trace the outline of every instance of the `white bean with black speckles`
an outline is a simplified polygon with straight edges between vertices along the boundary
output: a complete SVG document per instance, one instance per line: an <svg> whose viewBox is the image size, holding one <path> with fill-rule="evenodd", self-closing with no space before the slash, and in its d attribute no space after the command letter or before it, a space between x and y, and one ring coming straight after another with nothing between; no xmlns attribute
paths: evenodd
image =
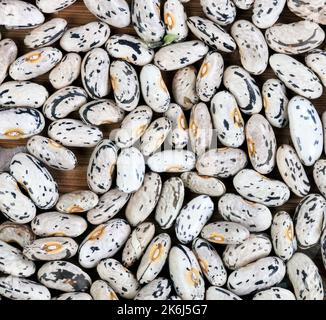
<svg viewBox="0 0 326 320"><path fill-rule="evenodd" d="M322 159L318 159L320 160L317 160L314 166L313 173L314 181L319 190L324 197L326 197L326 160Z"/></svg>
<svg viewBox="0 0 326 320"><path fill-rule="evenodd" d="M275 214L273 218L273 222L271 228L271 237L275 254L279 257L285 261L289 260L296 251L297 249L297 242L294 230L294 225L291 217L288 213L284 211L280 211Z"/></svg>
<svg viewBox="0 0 326 320"><path fill-rule="evenodd" d="M286 272L286 268L284 263L281 259L277 257L270 256L258 260L234 271L229 275L227 286L229 290L236 294L240 296L249 294L259 290L266 289L275 285L281 282L284 277Z"/></svg>
<svg viewBox="0 0 326 320"><path fill-rule="evenodd" d="M152 64L148 64L141 69L140 76L140 82L142 94L146 104L151 107L154 111L158 113L162 113L166 111L169 107L171 98L170 99L170 94L162 77L160 69L156 66Z"/></svg>
<svg viewBox="0 0 326 320"><path fill-rule="evenodd" d="M106 50L108 51L109 55L117 59L121 59L138 66L143 66L150 63L154 57L154 51L148 47L146 43L143 42L140 38L127 34L116 34L111 36L106 43Z"/></svg>
<svg viewBox="0 0 326 320"><path fill-rule="evenodd" d="M203 11L207 18L218 24L222 26L225 26L231 24L235 20L236 14L236 8L232 0L224 0L217 3L216 2L215 0L201 0L200 3Z"/></svg>
<svg viewBox="0 0 326 320"><path fill-rule="evenodd" d="M45 126L45 120L41 112L33 108L24 108L20 107L14 108L7 107L5 108L0 108L0 140L14 140L25 139L42 132Z"/></svg>
<svg viewBox="0 0 326 320"><path fill-rule="evenodd" d="M236 190L241 196L250 201L256 202L265 205L269 207L275 207L280 206L287 202L290 196L290 191L286 184L278 180L268 178L251 169L243 169L235 176L233 180L233 184Z"/></svg>
<svg viewBox="0 0 326 320"><path fill-rule="evenodd" d="M87 212L87 219L91 224L98 225L106 222L112 218L117 214L118 214L130 198L130 194L124 193L116 188L107 192L101 196L97 205L92 209Z"/></svg>
<svg viewBox="0 0 326 320"><path fill-rule="evenodd" d="M206 104L202 102L195 104L191 110L189 124L189 137L192 149L194 153L198 156L200 156L210 149L213 137L213 127L211 118L210 113Z"/></svg>
<svg viewBox="0 0 326 320"><path fill-rule="evenodd" d="M107 300L105 301L112 300L119 300L116 294L106 281L100 280L96 280L92 285L90 289L90 293L94 300Z"/></svg>
<svg viewBox="0 0 326 320"><path fill-rule="evenodd" d="M13 246L4 242L0 240L0 272L6 274L19 277L29 277L35 273L36 269L34 262L25 257L21 251Z"/></svg>
<svg viewBox="0 0 326 320"><path fill-rule="evenodd" d="M125 115L125 111L118 107L113 100L107 99L102 99L98 100L94 100L84 105L79 109L79 113L80 117L85 124L90 125L98 126L108 124L114 124L122 121Z"/></svg>
<svg viewBox="0 0 326 320"><path fill-rule="evenodd" d="M70 150L50 139L39 135L34 136L28 140L27 145L28 152L48 166L54 169L67 171L72 170L76 167L77 163L77 159L74 153Z"/></svg>
<svg viewBox="0 0 326 320"><path fill-rule="evenodd" d="M269 256L272 250L272 244L270 240L267 235L261 234L253 234L248 238L243 243L234 245L227 245L223 253L223 261L226 267L232 270L236 270L249 264L259 259Z"/></svg>
<svg viewBox="0 0 326 320"><path fill-rule="evenodd" d="M191 31L198 39L202 41L207 45L211 47L216 50L228 53L233 52L236 48L236 44L234 40L224 29L214 22L210 20L197 16L192 16L187 19L188 26Z"/></svg>
<svg viewBox="0 0 326 320"><path fill-rule="evenodd" d="M180 211L183 203L185 191L183 181L178 177L172 177L164 182L160 197L156 207L155 220L160 226L163 230L168 229L172 226Z"/></svg>
<svg viewBox="0 0 326 320"><path fill-rule="evenodd" d="M70 6L76 2L76 0L50 0L52 1L44 0L36 0L36 4L41 11L45 13L55 13L63 10Z"/></svg>
<svg viewBox="0 0 326 320"><path fill-rule="evenodd" d="M133 0L131 7L131 16L132 24L138 36L142 39L147 43L151 45L155 45L161 41L165 34L165 27L164 23L161 19L161 0Z"/></svg>
<svg viewBox="0 0 326 320"><path fill-rule="evenodd" d="M60 143L65 146L70 147L79 147L90 148L94 147L102 140L103 136L102 131L98 128L94 126L89 126L83 123L82 121L73 119L60 119L52 122L48 128L48 134L50 138Z"/></svg>
<svg viewBox="0 0 326 320"><path fill-rule="evenodd" d="M116 133L115 138L116 145L120 148L127 148L132 146L144 133L150 124L152 119L153 113L152 109L146 105L138 106L138 107L132 111L125 117Z"/></svg>
<svg viewBox="0 0 326 320"><path fill-rule="evenodd" d="M303 1L291 0L287 0L287 5L290 11L292 12L296 15L302 18L307 20L311 20L317 23L324 25L326 25L326 18L325 7L326 3L325 0L317 1Z"/></svg>
<svg viewBox="0 0 326 320"><path fill-rule="evenodd" d="M0 87L0 105L3 107L23 107L38 108L42 106L45 102L49 95L49 94L45 87L36 83L28 81L9 81L3 83Z"/></svg>
<svg viewBox="0 0 326 320"><path fill-rule="evenodd" d="M139 149L144 156L149 156L159 149L166 139L171 130L172 126L172 122L166 117L162 117L153 121L140 139Z"/></svg>
<svg viewBox="0 0 326 320"><path fill-rule="evenodd" d="M146 285L139 291L134 299L135 300L147 300L145 301L154 300L167 300L169 295L171 291L171 283L169 279L165 278L159 277Z"/></svg>
<svg viewBox="0 0 326 320"><path fill-rule="evenodd" d="M114 143L110 140L104 139L96 146L90 158L87 171L87 182L89 187L92 191L96 193L101 194L108 192L111 187L116 164L117 160L117 149Z"/></svg>
<svg viewBox="0 0 326 320"><path fill-rule="evenodd" d="M79 246L79 262L82 267L87 268L91 268L95 267L102 259L109 258L115 255L122 247L127 240L131 231L129 224L125 220L121 219L113 219L103 224L99 225L94 229L92 231Z"/></svg>
<svg viewBox="0 0 326 320"><path fill-rule="evenodd" d="M23 253L25 257L31 260L51 261L54 260L68 259L72 257L77 253L78 249L78 245L73 239L65 237L51 237L49 238L44 238L35 240L30 244L24 247Z"/></svg>
<svg viewBox="0 0 326 320"><path fill-rule="evenodd" d="M221 84L224 71L224 62L223 58L221 54L217 52L211 51L206 56L203 61L196 80L196 90L198 97L202 100L200 101L209 102L217 92Z"/></svg>
<svg viewBox="0 0 326 320"><path fill-rule="evenodd" d="M272 127L263 115L259 114L253 114L249 119L246 124L245 131L246 138L249 158L254 169L258 172L262 174L268 174L275 168L276 150L277 147L275 134Z"/></svg>
<svg viewBox="0 0 326 320"><path fill-rule="evenodd" d="M36 237L29 226L30 225L24 224L20 224L8 221L1 223L0 226L0 240L1 240L7 243L14 243L23 248L24 247L32 242Z"/></svg>
<svg viewBox="0 0 326 320"><path fill-rule="evenodd" d="M241 111L249 115L261 112L262 106L262 99L260 90L256 83L255 79L251 77L249 73L241 67L236 65L232 65L227 68L224 72L224 77L223 81L226 88L228 90L233 94L236 100Z"/></svg>
<svg viewBox="0 0 326 320"><path fill-rule="evenodd" d="M298 252L294 254L292 258L288 261L287 266L287 274L289 279L293 286L295 295L297 300L324 300L324 295L323 282L320 274L317 267L313 261L306 254Z"/></svg>
<svg viewBox="0 0 326 320"><path fill-rule="evenodd" d="M193 199L184 206L181 210L176 220L175 227L175 232L178 239L181 243L186 244L194 240L200 233L202 229L210 219L213 213L214 209L214 204L210 197L206 195L200 195Z"/></svg>
<svg viewBox="0 0 326 320"><path fill-rule="evenodd" d="M242 300L241 298L230 291L216 286L210 286L206 291L206 300L232 300Z"/></svg>
<svg viewBox="0 0 326 320"><path fill-rule="evenodd" d="M142 284L146 284L154 280L159 274L164 266L167 259L168 255L171 245L171 240L170 236L166 233L161 233L154 238L148 246L141 260L137 270L137 280Z"/></svg>
<svg viewBox="0 0 326 320"><path fill-rule="evenodd" d="M252 21L257 27L261 29L265 29L270 27L274 25L277 21L282 13L286 3L286 0L255 0L253 4L253 8Z"/></svg>
<svg viewBox="0 0 326 320"><path fill-rule="evenodd" d="M323 126L317 111L312 103L306 98L299 96L295 96L290 101L288 105L289 124L291 139L295 149L302 163L307 166L312 166L321 156L323 149Z"/></svg>
<svg viewBox="0 0 326 320"><path fill-rule="evenodd" d="M321 195L317 194L309 194L300 202L296 208L295 213L294 219L295 227L295 232L299 248L306 249L312 247L319 243L322 232L326 225L326 200Z"/></svg>
<svg viewBox="0 0 326 320"><path fill-rule="evenodd" d="M112 287L114 291L122 297L126 299L133 299L137 294L140 289L140 286L136 278L133 273L126 268L118 261L114 259L110 258L101 261L97 266L97 271L101 279L105 280Z"/></svg>
<svg viewBox="0 0 326 320"><path fill-rule="evenodd" d="M28 107L39 108L44 104L47 99L49 95L47 90L44 86L28 81L9 81L3 83L0 87L0 105L3 107Z"/></svg>
<svg viewBox="0 0 326 320"><path fill-rule="evenodd" d="M86 54L82 62L81 69L81 77L84 89L85 89L90 97L94 99L98 99L106 97L111 91L111 86L109 74L110 66L110 58L106 50L99 48L94 48Z"/></svg>
<svg viewBox="0 0 326 320"><path fill-rule="evenodd" d="M162 71L174 71L193 64L203 58L207 53L209 49L207 45L201 41L197 40L192 40L179 43L171 44L167 46L163 47L157 51L155 55L154 60L155 65L159 67Z"/></svg>
<svg viewBox="0 0 326 320"><path fill-rule="evenodd" d="M150 222L145 222L140 224L133 230L128 239L123 250L122 255L122 262L124 266L129 267L135 264L135 262L139 260L143 254L146 248L153 238L155 233L155 225Z"/></svg>
<svg viewBox="0 0 326 320"><path fill-rule="evenodd" d="M186 172L181 174L180 178L181 178L186 188L190 189L190 191L199 194L203 194L207 195L211 197L219 197L225 193L226 189L224 183L220 180L216 178L207 176L202 176L195 172Z"/></svg>
<svg viewBox="0 0 326 320"><path fill-rule="evenodd" d="M306 55L305 60L306 65L314 72L317 74L322 83L325 88L326 86L326 52L322 50L318 49L316 49Z"/></svg>
<svg viewBox="0 0 326 320"><path fill-rule="evenodd" d="M147 164L152 171L160 173L165 172L175 173L184 172L190 171L195 168L196 160L196 156L192 151L184 150L163 150L165 151L158 152L147 159Z"/></svg>
<svg viewBox="0 0 326 320"><path fill-rule="evenodd" d="M323 42L325 38L325 33L321 27L317 23L310 21L305 20L287 24L277 24L267 29L265 33L266 41L271 49L277 52L291 55L300 54L311 51L311 50L320 46Z"/></svg>
<svg viewBox="0 0 326 320"><path fill-rule="evenodd" d="M0 175L0 211L5 217L13 222L21 224L29 223L32 219L33 220L36 214L36 208L32 201L26 196L21 192L15 179L9 174L3 171Z"/></svg>
<svg viewBox="0 0 326 320"><path fill-rule="evenodd" d="M145 174L145 161L143 156L139 150L134 147L122 149L119 155L117 161L117 171L116 184L118 188L122 191L126 193L132 193L138 190L142 185L144 180Z"/></svg>
<svg viewBox="0 0 326 320"><path fill-rule="evenodd" d="M69 262L65 261L58 260L58 261L47 262L38 270L37 277L40 283L51 289L57 290L65 292L81 292L88 291L92 283L92 281L88 274L76 265Z"/></svg>
<svg viewBox="0 0 326 320"><path fill-rule="evenodd" d="M56 205L56 209L60 212L65 213L80 213L88 211L92 209L97 205L99 200L97 195L93 192L89 190L77 190L79 191L74 191L67 193L61 195Z"/></svg>
<svg viewBox="0 0 326 320"><path fill-rule="evenodd" d="M64 34L60 40L60 45L65 51L70 52L87 52L92 49L101 47L108 39L110 35L110 27L106 23L98 21L94 21L89 23L68 29Z"/></svg>
<svg viewBox="0 0 326 320"><path fill-rule="evenodd" d="M125 215L128 221L132 226L136 226L140 223L146 220L148 216L152 213L159 199L162 187L162 183L161 178L159 174L153 172L145 173L144 182L140 189L135 192L131 197L125 210Z"/></svg>
<svg viewBox="0 0 326 320"><path fill-rule="evenodd" d="M204 175L222 178L226 178L231 177L235 175L241 170L246 167L247 163L247 158L246 154L243 150L235 148L219 148L215 149L212 149L203 154L197 159L196 168L200 175Z"/></svg>
<svg viewBox="0 0 326 320"><path fill-rule="evenodd" d="M194 253L187 247L182 245L178 245L171 248L169 255L169 267L170 277L173 283L174 288L178 296L183 300L203 300L205 293L205 285L203 276L201 270L200 266L196 258Z"/></svg>
<svg viewBox="0 0 326 320"><path fill-rule="evenodd" d="M34 29L28 34L25 36L24 41L25 46L34 49L50 45L54 43L60 39L65 31L68 23L65 19L59 18L53 18L40 26Z"/></svg>
<svg viewBox="0 0 326 320"><path fill-rule="evenodd" d="M323 91L323 87L320 81L314 72L303 64L289 55L283 54L277 53L279 54L274 54L270 57L269 62L270 65L276 75L285 85L288 88L297 94L302 96L308 99L317 99L322 95Z"/></svg>
<svg viewBox="0 0 326 320"><path fill-rule="evenodd" d="M185 9L181 1L167 0L164 4L164 21L166 28L166 35L163 41L168 44L172 42L179 42L185 39L188 35L188 27L186 22L187 18L187 13L186 15Z"/></svg>
<svg viewBox="0 0 326 320"><path fill-rule="evenodd" d="M188 125L187 120L182 109L178 104L172 103L169 108L163 115L170 120L172 124L172 129L167 138L167 143L175 149L183 149L187 145L189 140L188 129Z"/></svg>
<svg viewBox="0 0 326 320"><path fill-rule="evenodd" d="M309 193L310 189L310 183L305 170L294 148L289 145L283 144L278 149L276 158L278 169L284 181L288 186L293 193L299 197L304 197Z"/></svg>
<svg viewBox="0 0 326 320"><path fill-rule="evenodd" d="M0 278L0 295L9 299L14 300L51 300L51 295L48 289L44 286L34 281L22 278L11 276L4 276Z"/></svg>
<svg viewBox="0 0 326 320"><path fill-rule="evenodd" d="M224 145L228 147L239 147L243 144L245 140L244 127L244 122L236 101L233 95L226 91L220 91L212 98L210 110L214 129L216 130L220 142Z"/></svg>
<svg viewBox="0 0 326 320"><path fill-rule="evenodd" d="M76 53L67 53L63 58L51 71L49 75L49 80L52 85L55 89L61 89L65 87L69 86L76 80L77 80L80 74L81 66L82 59L80 55Z"/></svg>
<svg viewBox="0 0 326 320"><path fill-rule="evenodd" d="M222 286L226 283L227 279L227 273L222 261L219 255L211 244L205 240L201 239L202 238L198 238L193 241L192 245L192 249L195 254L200 266L203 273L211 285L218 286Z"/></svg>
<svg viewBox="0 0 326 320"><path fill-rule="evenodd" d="M17 46L13 40L9 39L3 39L0 43L0 84L4 81L7 76L8 70L11 64L16 60L18 52L18 50Z"/></svg>
<svg viewBox="0 0 326 320"><path fill-rule="evenodd" d="M172 90L173 96L177 104L181 106L185 110L191 109L194 105L200 101L196 91L196 86L197 72L196 68L192 65L179 69L175 74L172 81Z"/></svg>
<svg viewBox="0 0 326 320"><path fill-rule="evenodd" d="M0 17L1 25L3 25L8 29L27 29L34 28L44 22L45 18L44 16L36 6L30 3L24 1L14 0L8 1L4 0L0 2Z"/></svg>
<svg viewBox="0 0 326 320"><path fill-rule="evenodd" d="M49 119L54 121L60 119L64 118L73 112L78 110L80 107L86 103L88 98L87 94L85 90L79 87L73 86L69 86L61 89L52 94L43 105L43 114Z"/></svg>
<svg viewBox="0 0 326 320"><path fill-rule="evenodd" d="M40 237L52 237L57 236L70 237L74 238L79 236L85 232L87 228L87 224L86 220L82 217L77 215L71 214L67 214L56 212L45 212L47 213L38 214L34 220L32 221L31 226L33 233Z"/></svg>
<svg viewBox="0 0 326 320"><path fill-rule="evenodd" d="M272 220L272 215L270 210L266 206L261 204L248 201L237 195L232 193L227 193L221 197L218 203L218 212L225 220L238 223L246 227L251 232L259 232L267 230L271 226Z"/></svg>
<svg viewBox="0 0 326 320"><path fill-rule="evenodd" d="M268 301L278 300L287 301L292 300L296 300L294 294L290 291L286 289L279 287L272 287L272 288L261 291L255 294L252 300L270 300Z"/></svg>
<svg viewBox="0 0 326 320"><path fill-rule="evenodd" d="M10 173L16 180L21 187L25 189L29 196L37 207L44 210L52 208L57 203L59 196L58 190L58 186L54 179L50 173L42 163L35 157L25 153L19 153L14 156L11 161L10 166Z"/></svg>
<svg viewBox="0 0 326 320"><path fill-rule="evenodd" d="M37 50L32 51L24 55L19 57L10 65L9 72L10 77L15 80L20 80L20 81L33 79L44 74L48 72L52 69L61 61L62 57L62 53L59 49L52 47L45 47Z"/></svg>
<svg viewBox="0 0 326 320"><path fill-rule="evenodd" d="M117 105L122 109L126 111L131 111L135 109L138 105L140 97L140 86L138 76L136 71L132 65L125 61L121 60L116 60L111 63L110 70L110 74L111 84L113 91L115 100Z"/></svg>
<svg viewBox="0 0 326 320"><path fill-rule="evenodd" d="M241 63L244 68L249 72L255 75L261 74L266 70L268 63L269 54L267 45L263 34L255 25L250 22L246 20L238 20L232 25L231 30L231 34L236 42L239 49Z"/></svg>
<svg viewBox="0 0 326 320"><path fill-rule="evenodd" d="M275 79L268 79L263 85L262 90L263 104L266 118L270 123L273 127L281 128L285 127L288 123L288 111L287 113L288 100L286 92L286 88L281 80Z"/></svg>
<svg viewBox="0 0 326 320"><path fill-rule="evenodd" d="M96 16L99 20L103 21L112 26L118 28L123 28L129 26L131 18L130 15L130 11L128 3L126 0L109 0L111 1L103 0L84 0L84 3L89 11Z"/></svg>
<svg viewBox="0 0 326 320"><path fill-rule="evenodd" d="M242 243L249 238L250 234L248 229L242 225L237 223L225 221L219 221L213 222L205 225L201 232L201 237L213 243L220 244L225 244L236 245Z"/></svg>

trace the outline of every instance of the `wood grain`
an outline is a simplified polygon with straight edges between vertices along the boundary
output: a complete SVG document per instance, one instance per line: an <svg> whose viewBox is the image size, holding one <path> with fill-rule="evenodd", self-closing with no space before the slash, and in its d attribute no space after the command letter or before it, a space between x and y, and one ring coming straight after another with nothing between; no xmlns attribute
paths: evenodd
<svg viewBox="0 0 326 320"><path fill-rule="evenodd" d="M68 172L62 172L51 170L59 185L59 189L61 193L67 192L80 189L87 189L86 175L86 171L90 154L92 150L73 148L78 158L78 165L75 170ZM71 27L87 23L97 19L85 8L82 0L78 0L74 5L57 14L47 15L47 19L55 17L65 18ZM1 27L2 38L10 38L14 39L19 47L19 56L29 51L23 44L23 39L29 30L14 30L8 31ZM201 9L199 0L192 0L185 5L188 16L193 16L195 15L204 16ZM283 206L272 210L273 213L282 210L288 211L292 215L300 199L292 194L290 200ZM288 128L280 129L275 129L278 145L285 143L292 145ZM228 54L223 54L225 65L228 66L234 64L241 65L238 52ZM295 16L286 8L280 17L279 22L285 23L297 21L301 19ZM313 102L320 115L326 110L326 89L323 96ZM275 78L275 75L269 67L264 74L255 77L260 88L265 81L270 78ZM48 74L34 80L46 86L50 93L55 92L48 81ZM27 141L21 141L17 142L0 140L0 147L13 147L17 145L24 145ZM246 19L251 20L252 11L237 10L237 19ZM111 34L120 33L126 33L135 34L134 30L130 27L122 29L111 28ZM309 175L312 186L312 192L318 192L312 177L312 168L306 168ZM174 73L170 72L163 75L170 89L171 83ZM318 253L316 260L324 277L326 276L325 270L322 266L320 255ZM229 192L233 192L232 179L224 179ZM108 126L101 127L106 138L109 136L112 127ZM281 179L276 167L269 176L275 178ZM298 56L299 61L303 61L303 56ZM170 175L163 175L164 180ZM78 80L75 84L82 85ZM246 144L242 148L246 151ZM216 213L213 219L218 218ZM189 194L188 199L194 195ZM217 208L217 200L214 200ZM290 98L292 93L288 92ZM170 231L172 237L174 232ZM110 98L114 98L111 93ZM27 1L33 3L36 1ZM229 30L230 26L225 29ZM74 117L78 117L75 113ZM247 116L243 116L247 120ZM46 131L42 134L46 135Z"/></svg>

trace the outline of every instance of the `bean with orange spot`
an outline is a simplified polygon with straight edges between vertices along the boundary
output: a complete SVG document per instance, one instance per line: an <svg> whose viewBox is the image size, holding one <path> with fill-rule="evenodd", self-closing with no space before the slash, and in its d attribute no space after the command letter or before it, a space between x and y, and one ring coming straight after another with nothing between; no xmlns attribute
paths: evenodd
<svg viewBox="0 0 326 320"><path fill-rule="evenodd" d="M131 231L130 225L125 220L121 219L113 219L105 223L98 226L89 234L81 244L79 248L79 264L85 268L93 268L98 264L100 260L114 256L122 247L127 240L129 235Z"/></svg>
<svg viewBox="0 0 326 320"><path fill-rule="evenodd" d="M140 283L144 284L148 283L152 281L158 276L162 269L166 261L171 245L171 239L169 235L165 233L161 233L153 239L147 248L140 262L139 266L137 270L137 278Z"/></svg>
<svg viewBox="0 0 326 320"><path fill-rule="evenodd" d="M180 298L184 300L204 300L205 288L204 279L198 262L195 255L188 247L182 245L178 245L171 248L169 256L169 268L170 276L174 286L175 291Z"/></svg>
<svg viewBox="0 0 326 320"><path fill-rule="evenodd" d="M211 244L207 241L200 238L196 238L192 244L192 248L194 252L201 267L203 273L211 285L219 286L223 286L226 282L227 278L227 273L222 260L217 252Z"/></svg>
<svg viewBox="0 0 326 320"><path fill-rule="evenodd" d="M232 222L222 221L213 222L208 224L204 226L201 232L201 236L205 239L211 242L221 244L240 244L244 242L250 236L249 230L240 224Z"/></svg>
<svg viewBox="0 0 326 320"><path fill-rule="evenodd" d="M90 210L96 206L99 200L97 195L93 192L88 190L78 190L80 191L75 191L61 195L56 205L57 210L63 213L80 213L85 212Z"/></svg>
<svg viewBox="0 0 326 320"><path fill-rule="evenodd" d="M201 101L205 102L209 102L217 92L221 84L224 70L224 62L223 58L221 54L217 52L211 51L205 57L202 63L196 82L196 91Z"/></svg>
<svg viewBox="0 0 326 320"><path fill-rule="evenodd" d="M76 254L78 249L78 245L73 239L66 237L51 237L49 238L43 238L35 240L30 244L25 247L23 252L25 256L32 260L49 261L65 259L68 259L72 257Z"/></svg>
<svg viewBox="0 0 326 320"><path fill-rule="evenodd" d="M59 49L51 47L45 47L38 50L30 52L22 56L17 58L11 65L9 69L9 73L11 77L15 80L20 80L20 81L33 79L46 73L58 64L62 58L62 53Z"/></svg>
<svg viewBox="0 0 326 320"><path fill-rule="evenodd" d="M275 254L285 261L289 260L297 249L297 242L296 238L294 234L294 225L291 217L288 213L284 211L280 211L275 214L273 218L273 221L271 229L271 236L274 250ZM289 237L289 230L291 230L291 237Z"/></svg>

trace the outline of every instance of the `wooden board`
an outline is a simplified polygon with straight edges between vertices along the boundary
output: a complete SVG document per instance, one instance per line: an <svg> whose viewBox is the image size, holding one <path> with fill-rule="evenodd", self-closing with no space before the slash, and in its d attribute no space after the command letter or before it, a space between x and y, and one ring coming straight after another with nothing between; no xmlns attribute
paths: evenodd
<svg viewBox="0 0 326 320"><path fill-rule="evenodd" d="M86 175L86 171L90 154L92 150L84 149L72 148L78 158L78 165L76 169L69 172L51 171L59 185L59 189L61 193L82 189L87 189ZM47 15L47 19L55 17L65 18L68 22L70 27L76 26L97 20L86 8L82 0L78 0L75 4L68 8L57 14ZM28 30L13 30L9 31L0 27L2 38L13 38L19 47L19 56L29 51L23 44L24 37L28 32ZM188 16L192 16L196 15L203 16L199 0L192 0L185 5ZM280 210L286 210L292 215L300 199L292 194L290 200L284 205L276 209L270 209L274 213ZM289 134L289 128L275 130L278 145L285 143L292 144ZM238 50L234 53L223 54L225 65L228 66L234 64L241 65L238 53ZM278 22L286 23L298 21L301 19L285 8ZM277 77L269 67L264 74L255 77L260 88L267 79ZM326 88L323 96L313 102L320 115L326 110ZM37 79L33 80L46 86L50 93L55 92L48 81L48 74ZM17 142L0 140L0 147L12 147L18 145L24 145L27 141L21 141ZM251 20L252 10L247 11L237 10L237 19L246 19ZM111 28L111 34L120 33L126 33L135 34L133 28L129 27L122 29ZM171 81L175 72L171 72L163 74L169 88L171 88ZM312 168L307 168L312 188L312 192L318 192L312 177ZM317 262L324 277L326 277L325 269L322 267L321 258L318 253L315 261ZM233 192L232 179L224 179L228 192ZM105 137L108 137L112 128L109 126L104 126L100 128L103 130ZM276 167L269 176L275 178L281 179ZM303 56L296 56L301 61L303 61ZM216 220L218 218L216 213L212 220ZM173 237L174 231L170 229L170 233ZM246 151L246 144L241 147ZM75 84L82 85L78 80ZM217 199L214 200L217 208ZM247 115L243 119L248 120ZM291 98L292 93L288 92ZM33 3L36 1L27 1ZM43 134L46 135L46 129ZM229 30L230 26L225 29ZM76 113L73 117L77 117ZM164 179L169 175L165 175ZM195 66L200 66L200 63ZM153 218L148 219L153 221ZM0 216L0 223L2 219Z"/></svg>

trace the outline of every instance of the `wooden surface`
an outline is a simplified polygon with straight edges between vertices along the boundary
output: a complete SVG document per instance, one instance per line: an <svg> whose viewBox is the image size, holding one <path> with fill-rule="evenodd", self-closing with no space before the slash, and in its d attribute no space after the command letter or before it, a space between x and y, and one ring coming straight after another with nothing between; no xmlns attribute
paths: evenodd
<svg viewBox="0 0 326 320"><path fill-rule="evenodd" d="M68 172L63 172L50 170L58 183L60 192L63 193L80 189L87 189L86 176L86 171L90 154L92 150L88 149L82 149L72 148L78 158L78 166L75 170ZM87 23L97 19L89 12L84 5L82 0L78 0L74 5L57 14L50 15L46 15L47 19L55 17L65 18L71 27ZM28 30L24 30L8 31L0 27L2 38L13 38L19 47L19 56L29 51L23 44L23 39ZM193 16L195 15L204 16L200 6L199 0L192 0L185 5L188 16ZM275 209L271 209L272 213L281 210L286 210L292 215L300 199L292 194L290 200L283 206ZM288 128L282 129L278 129L274 128L278 145L284 143L291 144ZM225 66L236 64L241 65L237 50L235 53L223 54ZM278 21L284 23L298 21L301 19L294 15L286 8ZM326 110L326 88L325 92L321 98L313 101L313 103L317 109L320 115ZM260 88L267 79L276 77L269 67L264 74L259 76L254 76ZM55 92L48 81L48 74L37 79L33 80L46 86L50 93ZM237 19L246 19L251 20L251 10L245 11L237 9ZM14 142L10 141L0 141L0 146L5 147L12 147L16 145L25 145L25 141ZM130 27L122 29L111 28L111 34L122 32L125 33L135 34L134 30ZM318 192L314 184L312 176L312 168L307 168L307 170L312 187L312 192ZM171 88L171 82L174 72L163 74L169 88ZM315 259L324 277L326 276L325 270L322 266L321 260L319 253ZM224 179L228 192L233 192L232 179ZM105 137L108 137L111 129L108 125L100 128L103 130ZM269 176L275 178L281 179L276 167ZM303 61L303 56L295 56L301 61ZM246 151L246 144L241 147ZM76 85L82 85L77 80ZM288 92L290 98L293 94ZM248 120L247 115L243 119ZM216 197L214 201L217 207ZM314 256L316 253L310 253ZM229 30L230 26L225 29ZM33 3L36 1L28 1ZM46 131L42 134L46 135ZM197 67L201 64L196 64ZM220 90L224 89L221 86ZM113 98L111 93L110 98Z"/></svg>

